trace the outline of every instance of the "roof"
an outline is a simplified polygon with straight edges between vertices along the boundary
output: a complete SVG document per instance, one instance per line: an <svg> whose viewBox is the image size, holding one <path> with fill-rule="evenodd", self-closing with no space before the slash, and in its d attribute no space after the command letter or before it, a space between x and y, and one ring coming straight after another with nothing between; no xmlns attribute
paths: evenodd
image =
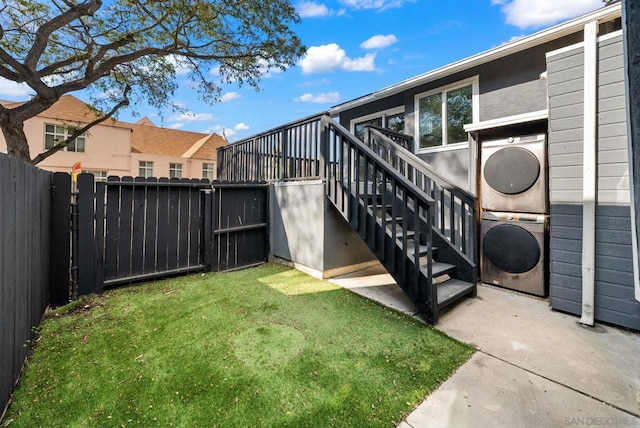
<svg viewBox="0 0 640 428"><path fill-rule="evenodd" d="M119 122L108 119L99 125L131 129L131 153L145 153L170 156L212 160L216 158L217 148L228 143L224 138L214 133L209 134L158 127L148 118L144 117L136 123ZM51 107L38 115L40 117L79 123L88 123L99 117L97 112L89 107L86 103L71 95L64 95ZM8 108L16 107L25 103L0 100L0 104Z"/></svg>
<svg viewBox="0 0 640 428"><path fill-rule="evenodd" d="M135 153L145 153L170 156L194 158L199 159L215 159L217 148L228 143L222 137L216 134L208 134L158 127L155 126L148 121L142 120L134 124L127 124L132 128L131 141L131 150Z"/></svg>
<svg viewBox="0 0 640 428"><path fill-rule="evenodd" d="M621 16L621 5L619 2L581 16L574 19L521 38L475 55L425 73L384 88L364 96L337 105L329 109L329 114L334 116L344 111L366 104L375 100L397 94L407 89L437 80L444 77L478 66L503 57L526 50L583 30L585 24L596 20L604 22L612 20Z"/></svg>
<svg viewBox="0 0 640 428"><path fill-rule="evenodd" d="M88 104L71 95L63 95L59 100L48 109L37 116L62 121L67 121L81 123L89 123L101 117L96 110L90 108ZM119 122L109 119L107 119L99 125L129 128L129 124L123 122Z"/></svg>

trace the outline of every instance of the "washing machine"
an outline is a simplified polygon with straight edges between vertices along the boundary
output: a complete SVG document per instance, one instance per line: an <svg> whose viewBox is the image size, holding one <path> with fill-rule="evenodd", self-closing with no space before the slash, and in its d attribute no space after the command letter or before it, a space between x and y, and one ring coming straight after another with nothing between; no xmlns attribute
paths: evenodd
<svg viewBox="0 0 640 428"><path fill-rule="evenodd" d="M482 209L489 211L533 213L544 214L548 213L547 182L547 155L545 134L535 134L533 135L511 137L507 139L484 141L481 147L481 187L480 192Z"/></svg>
<svg viewBox="0 0 640 428"><path fill-rule="evenodd" d="M487 283L539 296L546 296L546 239L548 228L548 215L495 212L483 212L481 226L481 281Z"/></svg>

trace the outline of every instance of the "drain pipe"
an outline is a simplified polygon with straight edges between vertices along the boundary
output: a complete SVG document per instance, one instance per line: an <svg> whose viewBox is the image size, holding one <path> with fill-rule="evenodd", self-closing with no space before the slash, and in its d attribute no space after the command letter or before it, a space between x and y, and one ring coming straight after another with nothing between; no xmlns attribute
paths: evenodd
<svg viewBox="0 0 640 428"><path fill-rule="evenodd" d="M582 237L582 313L579 322L589 326L594 326L595 274L595 233L596 211L597 180L597 52L598 22L594 21L585 25L584 32L584 75L583 128L584 135L583 148L583 214Z"/></svg>

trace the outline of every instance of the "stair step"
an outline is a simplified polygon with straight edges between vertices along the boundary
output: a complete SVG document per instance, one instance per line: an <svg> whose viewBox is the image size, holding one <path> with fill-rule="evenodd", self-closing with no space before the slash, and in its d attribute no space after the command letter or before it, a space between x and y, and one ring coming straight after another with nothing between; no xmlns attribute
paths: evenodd
<svg viewBox="0 0 640 428"><path fill-rule="evenodd" d="M437 285L437 297L439 309L449 306L468 294L472 294L475 290L476 285L468 282L457 279L451 279Z"/></svg>
<svg viewBox="0 0 640 428"><path fill-rule="evenodd" d="M402 238L403 234L403 229L401 225L397 225L396 228L396 235L398 238L398 239ZM415 236L415 231L410 229L408 229L406 235L409 238Z"/></svg>
<svg viewBox="0 0 640 428"><path fill-rule="evenodd" d="M407 254L413 256L415 251L415 241L412 240L407 242ZM426 245L420 245L419 248L419 253L420 257L425 256L428 252L428 246ZM397 240L399 240L401 245L402 245L402 241L401 237Z"/></svg>
<svg viewBox="0 0 640 428"><path fill-rule="evenodd" d="M443 275L452 273L456 269L456 265L439 262L434 261L432 264L432 277L435 277Z"/></svg>

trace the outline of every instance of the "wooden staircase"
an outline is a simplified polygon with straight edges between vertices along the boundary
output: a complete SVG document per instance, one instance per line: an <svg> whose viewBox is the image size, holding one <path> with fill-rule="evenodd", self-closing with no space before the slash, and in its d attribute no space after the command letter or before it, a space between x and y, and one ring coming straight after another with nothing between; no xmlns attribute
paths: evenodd
<svg viewBox="0 0 640 428"><path fill-rule="evenodd" d="M458 265L450 256L451 251L440 251L439 247L433 245L433 241L424 231L428 229L425 218L415 214L410 204L402 215L397 215L402 208L394 209L394 204L387 204L388 200L393 198L390 192L386 192L386 198L378 194L375 198L370 195L366 195L366 222L358 221L360 215L344 216L365 242L398 284L413 302L429 323L436 324L441 311L465 297L476 297L477 290L476 279L474 275L467 279L460 271ZM375 238L384 234L386 242ZM422 292L431 289L435 296ZM430 305L425 303L431 300L436 304ZM448 246L440 237L441 244ZM371 224L375 224L375 230L372 230ZM431 287L427 286L430 277ZM358 206L365 205L359 202Z"/></svg>
<svg viewBox="0 0 640 428"><path fill-rule="evenodd" d="M463 298L476 295L477 269L475 261L475 199L447 183L428 171L421 161L412 154L410 137L373 128L366 131L364 143L328 116L320 114L218 149L218 179L233 182L320 179L325 181L327 198L360 236L429 323L436 324L441 310Z"/></svg>

